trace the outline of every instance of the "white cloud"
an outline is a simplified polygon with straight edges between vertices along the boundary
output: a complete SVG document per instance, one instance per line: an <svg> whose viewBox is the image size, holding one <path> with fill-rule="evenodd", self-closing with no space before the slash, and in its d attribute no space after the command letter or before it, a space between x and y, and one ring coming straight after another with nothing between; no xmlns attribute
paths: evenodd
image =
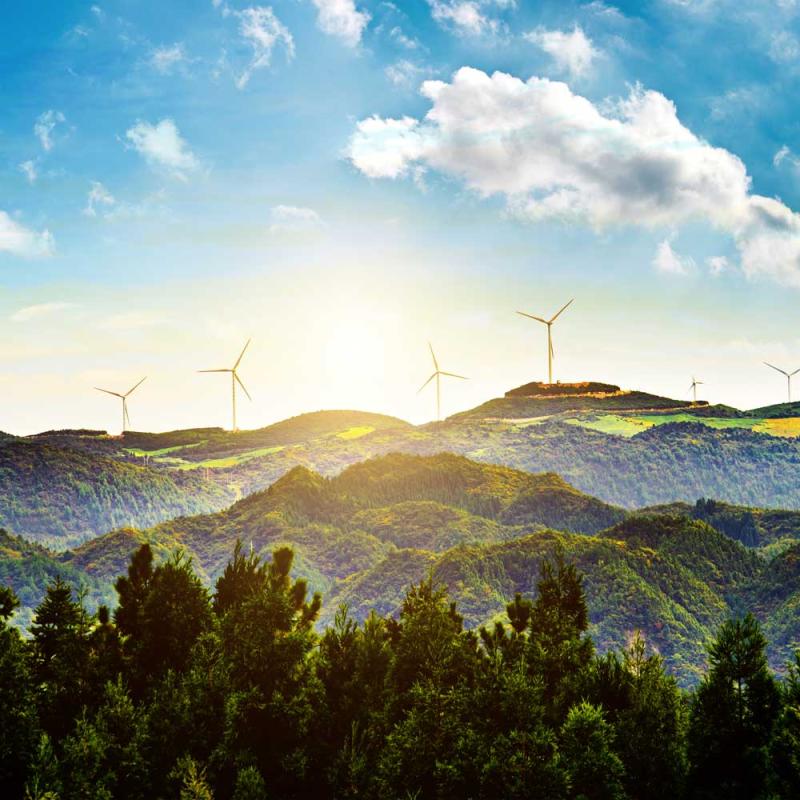
<svg viewBox="0 0 800 800"><path fill-rule="evenodd" d="M51 315L60 311L74 307L76 304L65 302L48 302L24 307L13 313L9 318L12 322L25 322L45 316Z"/></svg>
<svg viewBox="0 0 800 800"><path fill-rule="evenodd" d="M731 266L726 256L713 256L706 259L706 264L711 274L716 277L729 270Z"/></svg>
<svg viewBox="0 0 800 800"><path fill-rule="evenodd" d="M283 45L287 59L291 60L294 56L294 40L289 30L278 19L270 7L252 7L236 13L240 21L240 34L248 43L252 50L252 57L250 63L238 78L236 84L238 88L243 89L249 81L254 71L269 66L274 48L279 44Z"/></svg>
<svg viewBox="0 0 800 800"><path fill-rule="evenodd" d="M482 3L478 0L427 0L430 7L433 19L442 24L452 26L458 34L477 35L496 32L499 25L497 21L485 15L482 9Z"/></svg>
<svg viewBox="0 0 800 800"><path fill-rule="evenodd" d="M51 109L42 113L38 118L34 126L34 133L39 140L42 147L45 151L50 151L54 144L53 137L53 133L57 125L66 122L64 114L60 111L56 111Z"/></svg>
<svg viewBox="0 0 800 800"><path fill-rule="evenodd" d="M400 46L408 50L416 50L419 46L419 42L415 39L407 36L399 26L394 26L389 32L389 36Z"/></svg>
<svg viewBox="0 0 800 800"><path fill-rule="evenodd" d="M425 81L421 91L433 104L424 118L383 119L376 116L358 122L347 151L353 165L370 177L396 178L411 175L420 167L458 179L481 196L503 195L512 213L532 221L558 219L590 225L595 228L632 225L670 229L700 220L731 236L738 249L742 269L748 277L767 276L800 289L800 216L780 201L751 193L751 181L739 157L698 137L680 122L674 104L660 93L636 87L610 110L573 93L566 84L534 76L526 82L498 71L492 75L467 67L457 70L451 82Z"/></svg>
<svg viewBox="0 0 800 800"><path fill-rule="evenodd" d="M19 170L25 175L29 183L32 184L38 179L38 172L36 162L32 160L27 160L18 165Z"/></svg>
<svg viewBox="0 0 800 800"><path fill-rule="evenodd" d="M793 34L785 30L773 34L771 38L769 50L770 57L775 61L779 63L788 63L797 61L800 57L800 40Z"/></svg>
<svg viewBox="0 0 800 800"><path fill-rule="evenodd" d="M384 71L389 81L394 85L403 88L409 88L419 80L422 76L430 74L430 69L424 68L406 59L402 59L386 67Z"/></svg>
<svg viewBox="0 0 800 800"><path fill-rule="evenodd" d="M369 13L357 10L354 0L311 0L318 11L317 24L324 33L340 38L348 47L355 47L359 44L363 32L371 18Z"/></svg>
<svg viewBox="0 0 800 800"><path fill-rule="evenodd" d="M87 198L87 204L83 211L84 215L95 217L99 207L113 207L116 201L109 191L99 182L93 180Z"/></svg>
<svg viewBox="0 0 800 800"><path fill-rule="evenodd" d="M670 274L684 275L693 269L695 265L694 260L689 257L682 256L674 251L669 240L665 239L659 244L654 258L652 263L656 270L663 273Z"/></svg>
<svg viewBox="0 0 800 800"><path fill-rule="evenodd" d="M316 211L310 208L285 205L277 205L270 210L270 218L269 233L296 232L324 228L324 222Z"/></svg>
<svg viewBox="0 0 800 800"><path fill-rule="evenodd" d="M151 66L157 71L162 74L170 74L174 67L189 61L186 51L182 43L176 43L168 46L166 45L156 48L151 54L150 61Z"/></svg>
<svg viewBox="0 0 800 800"><path fill-rule="evenodd" d="M735 89L728 90L724 95L712 98L710 102L710 111L712 119L720 121L728 119L735 116L750 115L764 104L765 100L763 88L759 87L740 87Z"/></svg>
<svg viewBox="0 0 800 800"><path fill-rule="evenodd" d="M591 67L593 62L598 57L599 52L580 27L576 25L571 32L539 28L524 35L526 39L542 49L552 57L558 69L573 78L583 77Z"/></svg>
<svg viewBox="0 0 800 800"><path fill-rule="evenodd" d="M149 164L165 168L176 176L185 179L186 174L199 168L199 161L189 148L186 142L181 136L173 120L166 118L154 125L140 120L124 134L132 147L141 154Z"/></svg>
<svg viewBox="0 0 800 800"><path fill-rule="evenodd" d="M54 251L54 240L51 234L46 230L39 232L27 228L12 218L5 211L0 211L0 253L8 253L25 257L40 257L52 255Z"/></svg>

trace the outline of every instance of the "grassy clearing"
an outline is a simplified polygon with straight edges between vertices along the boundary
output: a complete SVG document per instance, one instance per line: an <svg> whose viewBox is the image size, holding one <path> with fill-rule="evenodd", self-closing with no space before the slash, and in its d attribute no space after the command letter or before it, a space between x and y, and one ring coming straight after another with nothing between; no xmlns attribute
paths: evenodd
<svg viewBox="0 0 800 800"><path fill-rule="evenodd" d="M569 424L592 429L606 434L622 436L628 438L633 436L653 426L653 422L645 418L624 417L612 414L608 414L585 419L574 418L565 420Z"/></svg>
<svg viewBox="0 0 800 800"><path fill-rule="evenodd" d="M143 457L148 456L152 458L158 458L171 453L196 447L206 443L206 440L196 443L179 445L153 450L146 450L138 448L126 448L127 452L137 457Z"/></svg>
<svg viewBox="0 0 800 800"><path fill-rule="evenodd" d="M753 418L700 417L687 413L676 413L674 414L657 414L634 416L609 414L578 418L566 419L567 423L613 435L629 438L653 426L676 422L700 423L710 428L723 429L744 429L767 434L777 437L800 437L800 418L771 419Z"/></svg>
<svg viewBox="0 0 800 800"><path fill-rule="evenodd" d="M208 459L203 461L193 462L184 462L178 465L178 468L185 471L200 469L214 469L227 468L235 466L249 460L274 454L284 449L284 445L279 445L246 451L222 458Z"/></svg>
<svg viewBox="0 0 800 800"><path fill-rule="evenodd" d="M345 440L351 440L359 438L371 433L376 429L372 426L355 426L336 434L337 438Z"/></svg>

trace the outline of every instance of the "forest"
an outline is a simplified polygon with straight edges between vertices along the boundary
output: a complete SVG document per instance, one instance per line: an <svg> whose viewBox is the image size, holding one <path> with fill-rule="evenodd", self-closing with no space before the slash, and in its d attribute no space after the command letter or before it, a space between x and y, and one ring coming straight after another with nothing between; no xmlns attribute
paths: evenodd
<svg viewBox="0 0 800 800"><path fill-rule="evenodd" d="M599 655L588 633L589 617L581 572L560 553L542 561L534 593L510 598L503 621L470 631L444 589L431 576L410 586L396 616L372 614L358 624L343 605L323 634L314 630L323 599L291 575L294 551L280 546L267 561L238 544L211 591L204 586L184 552L157 563L148 544L141 545L116 581L117 605L113 614L104 606L89 614L83 598L58 578L51 582L25 636L9 623L18 601L11 588L0 589L0 781L4 797L38 800L179 798L183 800L330 798L613 800L740 800L797 798L800 794L800 652L779 679L768 667L765 637L753 616L726 619L707 644L707 669L696 688L682 691L642 634L633 631L625 647Z"/></svg>

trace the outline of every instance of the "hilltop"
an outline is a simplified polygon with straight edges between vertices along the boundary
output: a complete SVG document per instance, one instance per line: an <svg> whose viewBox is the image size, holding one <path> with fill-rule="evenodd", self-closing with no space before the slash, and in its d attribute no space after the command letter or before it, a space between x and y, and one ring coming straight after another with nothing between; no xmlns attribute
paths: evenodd
<svg viewBox="0 0 800 800"><path fill-rule="evenodd" d="M734 609L753 608L774 636L772 659L779 666L800 639L800 622L789 611L800 598L800 563L790 548L777 560L770 562L705 521L679 513L631 513L585 494L554 474L534 475L509 468L477 463L449 453L426 457L396 454L356 464L331 479L299 466L270 486L217 513L174 519L144 530L125 528L97 538L59 556L35 547L37 578L30 577L29 562L0 552L0 564L11 565L11 585L37 585L41 597L44 577L64 569L69 580L87 579L96 598L110 594L110 581L124 569L132 552L143 542L150 542L159 560L178 547L185 550L209 585L220 575L238 539L265 557L278 545L290 544L296 552L294 575L306 577L326 598L321 625L331 624L339 603L346 602L357 619L364 619L371 607L394 615L409 584L431 574L446 584L471 628L502 614L507 597L533 591L541 559L559 552L585 570L593 634L602 647L620 646L634 628L641 628L685 683L693 683L702 664L705 638ZM38 597L26 594L27 615ZM800 527L794 528L794 541L800 541Z"/></svg>

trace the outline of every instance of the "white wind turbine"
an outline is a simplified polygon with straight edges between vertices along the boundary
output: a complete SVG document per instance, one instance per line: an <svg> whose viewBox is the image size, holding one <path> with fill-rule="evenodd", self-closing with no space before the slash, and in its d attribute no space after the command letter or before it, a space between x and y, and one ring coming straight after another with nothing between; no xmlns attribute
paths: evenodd
<svg viewBox="0 0 800 800"><path fill-rule="evenodd" d="M110 390L94 387L98 391L114 396L122 400L122 433L125 433L130 423L130 420L127 408L127 398L146 380L146 376L145 376L125 394L115 392Z"/></svg>
<svg viewBox="0 0 800 800"><path fill-rule="evenodd" d="M239 377L237 370L252 339L248 339L238 358L232 368L211 369L205 370L198 370L198 372L205 373L231 373L232 403L232 431L237 431L236 400L236 384L238 383L248 399L252 401L252 399L243 383Z"/></svg>
<svg viewBox="0 0 800 800"><path fill-rule="evenodd" d="M692 378L692 382L689 388L689 391L693 392L693 404L696 405L697 403L697 387L700 385L704 385L704 382L697 379L693 376Z"/></svg>
<svg viewBox="0 0 800 800"><path fill-rule="evenodd" d="M436 420L440 422L441 414L440 408L441 406L441 383L440 378L443 376L466 380L467 378L463 376L441 370L432 347L429 341L429 347L433 361L434 367L434 372L418 390L418 394L424 390L431 381L436 380L436 405L437 413Z"/></svg>
<svg viewBox="0 0 800 800"><path fill-rule="evenodd" d="M548 369L548 384L553 384L552 369L552 361L554 357L554 350L552 342L552 325L558 318L574 300L574 297L558 311L554 316L549 319L545 319L525 312L517 311L519 315L535 320L547 326Z"/></svg>
<svg viewBox="0 0 800 800"><path fill-rule="evenodd" d="M788 402L792 403L791 386L791 380L793 376L800 372L800 368L790 373L783 370L767 362L764 362L765 365L773 369L787 377L788 398Z"/></svg>

